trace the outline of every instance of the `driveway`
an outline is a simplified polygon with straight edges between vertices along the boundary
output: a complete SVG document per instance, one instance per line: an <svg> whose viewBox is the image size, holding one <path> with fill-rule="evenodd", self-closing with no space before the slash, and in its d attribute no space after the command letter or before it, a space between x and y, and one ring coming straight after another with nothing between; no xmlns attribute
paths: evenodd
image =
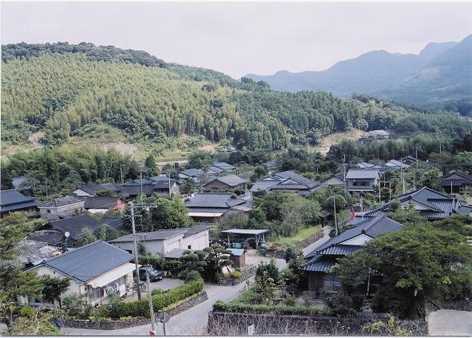
<svg viewBox="0 0 472 338"><path fill-rule="evenodd" d="M182 336L187 335L207 335L208 314L212 309L213 305L217 300L228 301L238 297L242 291L246 288L246 283L244 282L234 286L226 286L207 284L204 287L208 295L208 300L193 307L170 318L166 325L166 334ZM71 328L63 328L61 331L63 335L71 335L75 336L88 335L124 335L141 336L148 335L151 325L146 325L116 330L95 330ZM262 261L269 262L271 258L258 256L252 253L247 257L252 264L257 263ZM285 260L277 259L274 261L280 270L286 266ZM157 335L162 335L163 331L162 324L158 323Z"/></svg>
<svg viewBox="0 0 472 338"><path fill-rule="evenodd" d="M461 336L472 337L472 312L451 310L439 310L430 313L427 318L428 326L428 332L430 336Z"/></svg>

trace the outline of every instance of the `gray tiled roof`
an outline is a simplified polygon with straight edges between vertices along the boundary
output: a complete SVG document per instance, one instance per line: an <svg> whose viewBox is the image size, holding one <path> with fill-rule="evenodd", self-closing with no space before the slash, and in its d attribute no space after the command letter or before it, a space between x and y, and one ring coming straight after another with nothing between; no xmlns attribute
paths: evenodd
<svg viewBox="0 0 472 338"><path fill-rule="evenodd" d="M54 207L59 207L68 205L73 204L81 203L83 200L73 196L63 196L65 197L56 198L51 201L45 203L40 205L39 207L49 208Z"/></svg>
<svg viewBox="0 0 472 338"><path fill-rule="evenodd" d="M88 193L89 194L94 195L99 191L113 191L115 192L119 190L118 186L112 183L106 183L100 184L90 183L80 187L79 189L84 191Z"/></svg>
<svg viewBox="0 0 472 338"><path fill-rule="evenodd" d="M276 177L293 181L293 183L289 183L287 181L287 184L294 184L302 186L306 189L311 189L315 187L320 184L319 182L315 181L313 181L301 175L300 175L293 171L286 171L282 172L279 172L273 175Z"/></svg>
<svg viewBox="0 0 472 338"><path fill-rule="evenodd" d="M117 203L119 199L118 197L110 197L102 196L104 197L98 196L94 196L96 197L89 197L85 199L85 203L84 205L85 209L110 209L114 207Z"/></svg>
<svg viewBox="0 0 472 338"><path fill-rule="evenodd" d="M365 234L373 238L375 238L383 234L391 232L400 230L403 225L391 219L381 212L380 214L373 217L369 217L362 221L362 220L355 226L351 228L346 230L337 236L332 238L309 254L305 257L311 257L321 251L332 246L339 244L348 240L361 234Z"/></svg>
<svg viewBox="0 0 472 338"><path fill-rule="evenodd" d="M245 203L245 201L241 199L232 194L228 193L197 193L190 197L185 203L187 208L219 208L228 209L234 206Z"/></svg>
<svg viewBox="0 0 472 338"><path fill-rule="evenodd" d="M106 224L116 229L120 227L122 223L120 218L115 218L97 219L86 214L84 214L50 222L51 228L59 231L63 233L68 232L70 233L70 238L73 240L78 240L81 236L84 229L88 229L93 232L99 228L101 224Z"/></svg>
<svg viewBox="0 0 472 338"><path fill-rule="evenodd" d="M375 179L379 177L379 171L376 169L349 169L346 176L346 179Z"/></svg>
<svg viewBox="0 0 472 338"><path fill-rule="evenodd" d="M83 282L86 282L99 276L130 261L133 257L126 251L111 245L103 241L98 241L84 246L60 256L47 261L43 264L59 271L70 277Z"/></svg>
<svg viewBox="0 0 472 338"><path fill-rule="evenodd" d="M157 231L149 232L144 232L136 233L136 238L137 236L138 241L149 241L164 240L172 238L184 234L190 229L186 228L179 228L177 229L165 229ZM110 241L110 243L130 242L134 240L133 234L129 234L120 237L116 239Z"/></svg>
<svg viewBox="0 0 472 338"><path fill-rule="evenodd" d="M0 190L0 212L5 212L25 209L28 208L33 208L37 206L36 200L34 198L26 196L15 190Z"/></svg>
<svg viewBox="0 0 472 338"><path fill-rule="evenodd" d="M235 187L243 184L248 183L248 181L236 175L224 175L226 176L218 177L214 178L214 179L206 184L206 185L214 181L219 181L231 187Z"/></svg>
<svg viewBox="0 0 472 338"><path fill-rule="evenodd" d="M213 166L220 169L224 171L230 171L235 169L235 167L228 163L224 162L215 162L214 161Z"/></svg>
<svg viewBox="0 0 472 338"><path fill-rule="evenodd" d="M203 175L204 174L203 170L199 169L192 168L184 170L180 173L186 176L193 177L199 177Z"/></svg>
<svg viewBox="0 0 472 338"><path fill-rule="evenodd" d="M322 259L322 258L323 257L319 256L317 258L312 260L305 265L304 270L308 272L318 272L329 273L331 269L335 264L335 261L331 260Z"/></svg>

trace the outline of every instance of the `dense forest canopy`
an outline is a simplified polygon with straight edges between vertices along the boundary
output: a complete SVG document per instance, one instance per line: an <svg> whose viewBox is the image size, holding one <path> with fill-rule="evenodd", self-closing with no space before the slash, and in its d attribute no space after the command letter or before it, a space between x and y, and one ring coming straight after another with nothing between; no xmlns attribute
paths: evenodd
<svg viewBox="0 0 472 338"><path fill-rule="evenodd" d="M89 43L75 45L64 43L33 45L23 43L3 46L2 63L2 141L11 144L25 143L31 134L38 131L44 132L43 143L51 145L66 143L72 135L87 138L88 131L97 124L124 134L132 142L146 142L159 143L168 137L201 136L211 142L230 141L239 149L283 149L292 144L317 144L321 135L357 128L364 130L389 129L400 132L439 131L451 135L470 127L470 123L453 114L424 112L364 97L340 99L328 93L307 91L295 93L273 91L266 83L245 78L237 81L223 74L205 69L169 64L145 52L119 49L111 46L95 46Z"/></svg>

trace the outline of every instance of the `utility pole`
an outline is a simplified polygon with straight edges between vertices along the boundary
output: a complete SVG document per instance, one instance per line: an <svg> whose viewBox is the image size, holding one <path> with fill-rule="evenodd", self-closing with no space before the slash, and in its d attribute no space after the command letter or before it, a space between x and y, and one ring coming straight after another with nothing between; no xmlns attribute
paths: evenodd
<svg viewBox="0 0 472 338"><path fill-rule="evenodd" d="M347 192L346 177L346 157L344 153L343 155L343 174L344 186L344 190L345 196L347 196Z"/></svg>
<svg viewBox="0 0 472 338"><path fill-rule="evenodd" d="M120 167L120 176L121 184L124 184L123 173L123 169L121 164Z"/></svg>
<svg viewBox="0 0 472 338"><path fill-rule="evenodd" d="M134 204L134 203L132 202L129 203L131 215L131 221L133 237L134 247L134 256L136 272L136 283L137 288L138 300L141 300L140 279L139 273L138 254L138 249L136 233L135 226Z"/></svg>
<svg viewBox="0 0 472 338"><path fill-rule="evenodd" d="M334 219L335 231L337 237L338 234L338 227L337 223L336 206L336 194L334 191L333 198L334 214Z"/></svg>
<svg viewBox="0 0 472 338"><path fill-rule="evenodd" d="M405 192L405 185L403 172L403 168L401 165L400 169L401 167L401 178L402 190L402 194L406 193Z"/></svg>
<svg viewBox="0 0 472 338"><path fill-rule="evenodd" d="M148 295L149 304L149 308L151 320L151 330L150 335L153 335L153 337L156 333L156 327L154 311L153 306L152 296L150 286L150 282L149 273L146 269L146 279Z"/></svg>

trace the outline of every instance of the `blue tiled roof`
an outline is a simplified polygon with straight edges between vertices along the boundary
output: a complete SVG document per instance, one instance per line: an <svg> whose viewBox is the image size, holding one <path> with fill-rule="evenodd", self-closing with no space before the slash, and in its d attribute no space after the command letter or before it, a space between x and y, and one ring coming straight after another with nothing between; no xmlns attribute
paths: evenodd
<svg viewBox="0 0 472 338"><path fill-rule="evenodd" d="M33 208L37 206L37 204L34 198L26 196L15 190L0 190L0 212L2 213L12 211L25 209L29 208Z"/></svg>
<svg viewBox="0 0 472 338"><path fill-rule="evenodd" d="M320 258L322 257L317 257L306 264L304 270L308 272L318 272L329 273L334 265L335 265L335 262L331 260L327 260Z"/></svg>

